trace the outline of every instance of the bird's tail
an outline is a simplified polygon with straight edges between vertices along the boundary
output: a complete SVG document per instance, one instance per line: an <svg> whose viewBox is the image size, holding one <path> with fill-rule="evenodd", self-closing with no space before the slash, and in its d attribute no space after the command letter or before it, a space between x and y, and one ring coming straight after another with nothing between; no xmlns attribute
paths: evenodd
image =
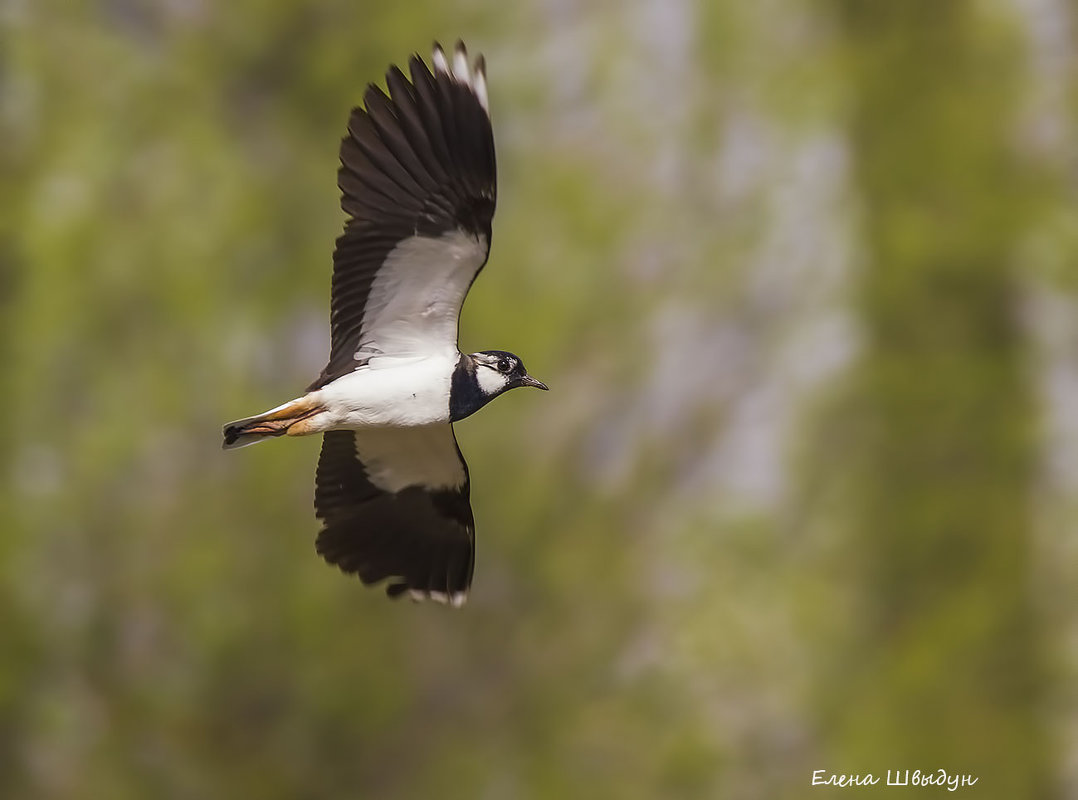
<svg viewBox="0 0 1078 800"><path fill-rule="evenodd" d="M223 429L223 449L234 449L253 444L266 438L288 435L303 435L318 432L311 424L311 418L324 409L322 405L312 400L311 395L307 395L261 414L227 423Z"/></svg>

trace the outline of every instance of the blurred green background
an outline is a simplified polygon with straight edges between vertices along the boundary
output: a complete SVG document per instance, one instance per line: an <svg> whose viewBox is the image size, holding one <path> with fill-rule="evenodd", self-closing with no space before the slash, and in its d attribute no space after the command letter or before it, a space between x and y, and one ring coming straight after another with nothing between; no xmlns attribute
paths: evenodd
<svg viewBox="0 0 1078 800"><path fill-rule="evenodd" d="M940 796L942 789L812 787L812 775L944 769L979 781L959 794L1005 798L1078 797L1078 149L1075 9L1066 0L761 0L292 2L249 0L0 0L0 464L0 798L756 798ZM457 427L473 480L478 545L475 589L462 612L388 600L323 564L312 549L315 438L221 453L219 424L290 399L324 366L331 248L342 224L334 172L348 110L389 65L459 36L487 57L501 188L491 261L464 308L461 347L513 349L553 391L511 394Z"/></svg>

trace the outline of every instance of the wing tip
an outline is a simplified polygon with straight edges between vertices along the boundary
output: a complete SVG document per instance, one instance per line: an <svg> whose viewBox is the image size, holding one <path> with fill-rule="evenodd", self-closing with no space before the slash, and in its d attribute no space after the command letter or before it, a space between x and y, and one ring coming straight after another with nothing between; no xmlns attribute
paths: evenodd
<svg viewBox="0 0 1078 800"><path fill-rule="evenodd" d="M432 47L432 63L435 73L444 75L454 82L469 87L489 117L489 103L486 76L486 63L483 55L479 53L474 62L469 62L467 49L462 39L457 39L454 46L451 61L440 43L435 41Z"/></svg>
<svg viewBox="0 0 1078 800"><path fill-rule="evenodd" d="M406 594L415 603L430 601L440 605L452 608L461 608L466 604L468 597L468 589L453 591L447 591L429 590L414 588L403 582L391 582L385 587L386 595L392 599L396 599Z"/></svg>
<svg viewBox="0 0 1078 800"><path fill-rule="evenodd" d="M464 606L467 600L467 591L443 592L432 590L421 590L410 588L407 591L410 598L413 602L422 602L428 600L432 601L440 605L453 608L460 608Z"/></svg>
<svg viewBox="0 0 1078 800"><path fill-rule="evenodd" d="M440 43L435 41L432 48L432 65L435 71L449 75L450 71L447 59L444 51Z"/></svg>

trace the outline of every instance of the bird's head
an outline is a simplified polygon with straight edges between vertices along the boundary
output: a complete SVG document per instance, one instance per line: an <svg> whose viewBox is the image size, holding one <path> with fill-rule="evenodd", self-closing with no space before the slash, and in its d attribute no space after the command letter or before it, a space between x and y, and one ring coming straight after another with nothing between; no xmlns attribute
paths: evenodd
<svg viewBox="0 0 1078 800"><path fill-rule="evenodd" d="M520 358L507 351L491 350L471 354L475 369L476 383L482 394L490 399L510 389L529 386L544 390L549 389L546 385L528 374Z"/></svg>
<svg viewBox="0 0 1078 800"><path fill-rule="evenodd" d="M450 420L456 422L469 416L499 395L513 388L527 386L547 390L547 386L528 374L520 358L510 352L491 350L461 356L452 377L450 396Z"/></svg>

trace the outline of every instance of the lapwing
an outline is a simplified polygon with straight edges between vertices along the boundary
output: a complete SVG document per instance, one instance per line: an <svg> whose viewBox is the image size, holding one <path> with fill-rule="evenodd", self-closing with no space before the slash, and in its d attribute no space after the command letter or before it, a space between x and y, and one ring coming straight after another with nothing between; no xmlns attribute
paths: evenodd
<svg viewBox="0 0 1078 800"><path fill-rule="evenodd" d="M474 527L468 469L456 441L453 426L498 396L515 387L548 388L529 374L518 356L498 349L466 354L458 349L458 318L468 290L488 259L496 200L495 154L483 57L470 62L464 43L458 41L451 57L436 43L429 68L417 54L408 61L410 79L395 65L386 72L387 93L371 83L360 106L352 110L341 148L338 181L346 224L333 253L330 326L331 344L328 364L302 396L259 415L228 423L224 428L224 449L238 448L274 436L324 435L316 474L315 511L322 524L315 546L324 559L369 585L383 583L390 598L405 595L460 607L468 595L474 567Z"/></svg>

